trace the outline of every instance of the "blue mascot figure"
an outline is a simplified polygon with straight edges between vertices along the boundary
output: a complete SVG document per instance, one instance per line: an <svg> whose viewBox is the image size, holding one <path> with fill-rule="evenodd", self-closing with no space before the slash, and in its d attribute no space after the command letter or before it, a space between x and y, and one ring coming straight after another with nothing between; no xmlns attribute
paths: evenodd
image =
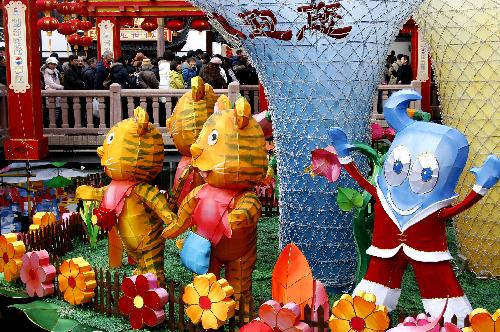
<svg viewBox="0 0 500 332"><path fill-rule="evenodd" d="M469 208L483 197L498 181L500 174L500 159L494 155L488 156L482 167L469 170L476 175L476 183L466 198L456 205L451 205L458 195L454 191L468 158L468 143L464 135L456 129L433 123L415 121L406 114L410 101L422 99L416 91L402 90L392 95L384 107L385 120L397 133L388 153L383 170L376 178L376 187L368 182L359 171L349 154L354 148L348 141L345 133L339 128L333 128L330 133L332 143L344 168L358 183L376 199L374 211L375 215L372 244L367 252L371 257L367 273L353 292L364 291L376 294L377 303L387 306L389 310L394 310L400 297L402 276L409 263L413 266L425 311L434 317L438 317L449 299L444 316L447 322L455 314L460 325L472 310L471 306L456 277L450 263L452 257L448 250L445 225L446 220Z"/></svg>

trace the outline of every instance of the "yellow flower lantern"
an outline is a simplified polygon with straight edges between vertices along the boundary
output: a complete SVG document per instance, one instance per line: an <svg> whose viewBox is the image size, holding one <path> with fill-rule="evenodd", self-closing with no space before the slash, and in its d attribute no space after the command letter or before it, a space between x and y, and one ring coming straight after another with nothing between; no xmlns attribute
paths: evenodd
<svg viewBox="0 0 500 332"><path fill-rule="evenodd" d="M20 272L22 264L22 256L25 254L26 250L25 246L23 242L17 240L17 235L14 233L8 233L0 236L0 272L4 272L4 279L9 282L16 280L20 277Z"/></svg>
<svg viewBox="0 0 500 332"><path fill-rule="evenodd" d="M59 290L64 293L64 299L69 303L73 305L77 305L88 302L95 296L94 290L97 286L95 278L95 273L88 262L81 257L69 259L64 261L59 268L60 273L58 277Z"/></svg>
<svg viewBox="0 0 500 332"><path fill-rule="evenodd" d="M335 302L332 308L332 314L329 320L329 326L332 331L342 332L346 332L350 331L354 332L369 331L385 331L389 326L390 320L387 313L387 307L375 304L376 300L375 295L368 293L361 292L353 297L351 295L345 294L339 300Z"/></svg>
<svg viewBox="0 0 500 332"><path fill-rule="evenodd" d="M186 313L190 320L195 324L201 321L204 329L217 329L223 325L230 318L234 316L236 303L233 299L229 298L234 292L233 288L229 285L226 279L217 280L213 273L209 273L194 277L193 283L187 285L184 289L184 293L182 297L183 301L187 306Z"/></svg>
<svg viewBox="0 0 500 332"><path fill-rule="evenodd" d="M469 313L469 318L470 326L462 329L463 332L493 332L500 331L500 308L492 315L486 310L482 308L478 308Z"/></svg>

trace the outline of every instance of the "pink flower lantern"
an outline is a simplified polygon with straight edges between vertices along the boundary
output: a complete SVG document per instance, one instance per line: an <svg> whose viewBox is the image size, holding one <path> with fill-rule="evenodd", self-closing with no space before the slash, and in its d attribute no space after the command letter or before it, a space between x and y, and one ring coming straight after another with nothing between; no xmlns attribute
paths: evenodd
<svg viewBox="0 0 500 332"><path fill-rule="evenodd" d="M163 288L159 288L157 278L153 273L149 273L125 278L122 283L121 287L124 294L120 299L118 304L121 312L129 317L130 324L133 329L141 329L145 325L152 327L162 323L165 319L165 313L163 309L168 300L168 292Z"/></svg>
<svg viewBox="0 0 500 332"><path fill-rule="evenodd" d="M294 303L288 303L282 307L277 301L269 300L261 305L259 309L259 316L257 320L267 325L275 332L283 332L287 331L302 332L310 332L312 331L308 324L298 321L301 314L300 307Z"/></svg>
<svg viewBox="0 0 500 332"><path fill-rule="evenodd" d="M26 290L29 296L33 297L35 296L42 297L50 295L54 293L54 286L53 281L56 275L56 270L54 265L50 264L48 251L44 250L28 252L22 256L22 267L20 273L21 280L26 284Z"/></svg>

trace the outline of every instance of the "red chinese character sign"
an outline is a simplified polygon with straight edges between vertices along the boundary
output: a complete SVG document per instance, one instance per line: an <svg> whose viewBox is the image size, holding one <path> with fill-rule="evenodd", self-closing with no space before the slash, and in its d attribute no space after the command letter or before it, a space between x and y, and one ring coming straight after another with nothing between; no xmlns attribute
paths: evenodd
<svg viewBox="0 0 500 332"><path fill-rule="evenodd" d="M373 94L381 77L388 48L401 26L421 2L421 0L393 0L389 1L371 0L326 0L322 1L290 0L259 1L255 0L195 0L191 2L209 14L210 23L238 47L243 47L254 65L265 88L273 118L273 125L280 181L280 243L294 242L302 248L311 265L314 275L326 285L338 291L349 289L353 285L356 257L352 228L352 215L340 212L336 202L337 186L354 188L354 181L343 176L335 186L318 177L312 178L303 171L310 163L310 151L319 146L329 145L327 132L333 126L343 127L351 140L368 142L369 138L369 119Z"/></svg>

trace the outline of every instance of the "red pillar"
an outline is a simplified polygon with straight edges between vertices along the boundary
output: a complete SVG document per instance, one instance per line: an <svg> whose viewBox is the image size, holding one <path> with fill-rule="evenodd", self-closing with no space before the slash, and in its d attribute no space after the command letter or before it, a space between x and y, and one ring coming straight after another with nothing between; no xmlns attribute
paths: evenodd
<svg viewBox="0 0 500 332"><path fill-rule="evenodd" d="M37 19L37 11L35 7L35 1L29 0L3 0L3 10L6 53L6 62L8 89L7 101L8 105L9 127L9 137L4 143L5 156L7 160L38 160L44 158L48 153L48 139L43 136L43 122L41 100L40 71L40 59L39 30L36 25Z"/></svg>
<svg viewBox="0 0 500 332"><path fill-rule="evenodd" d="M113 55L115 59L119 58L121 54L120 35L120 25L119 18L115 17L111 17L107 18L98 18L96 23L97 31L97 46L98 58L101 57L103 52L108 49L113 51Z"/></svg>

